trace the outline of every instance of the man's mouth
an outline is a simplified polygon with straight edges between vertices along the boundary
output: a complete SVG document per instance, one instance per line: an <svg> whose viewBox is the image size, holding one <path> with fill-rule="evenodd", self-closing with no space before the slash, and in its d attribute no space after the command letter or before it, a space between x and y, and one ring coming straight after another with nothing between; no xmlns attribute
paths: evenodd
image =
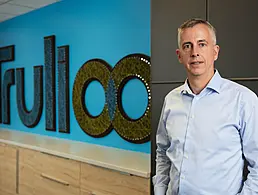
<svg viewBox="0 0 258 195"><path fill-rule="evenodd" d="M190 63L192 65L198 65L204 62L200 61L195 61Z"/></svg>

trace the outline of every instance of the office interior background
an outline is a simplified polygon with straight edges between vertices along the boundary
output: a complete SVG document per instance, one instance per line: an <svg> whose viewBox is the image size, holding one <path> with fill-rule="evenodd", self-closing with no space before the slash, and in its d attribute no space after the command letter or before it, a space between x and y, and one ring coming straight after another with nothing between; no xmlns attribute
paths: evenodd
<svg viewBox="0 0 258 195"><path fill-rule="evenodd" d="M256 49L258 27L256 23L258 2L254 0L245 1L241 0L218 1L214 0L112 0L82 0L44 1L46 6L36 9L35 1L25 0L0 0L0 47L2 52L0 52L1 80L2 91L10 89L10 97L2 95L2 118L6 117L10 124L0 123L0 158L1 162L0 189L0 194L7 195L21 194L26 195L35 194L69 194L124 195L131 194L138 195L153 194L153 188L151 184L151 178L155 173L155 134L163 101L166 94L173 89L184 83L186 76L184 68L178 61L175 51L177 47L177 29L185 20L195 17L206 19L214 25L217 31L217 42L220 46L220 54L215 66L223 77L233 80L248 87L257 94L258 88ZM144 116L151 100L150 112L151 118L147 126L151 135L140 143L124 139L114 127L100 137L92 136L83 131L76 117L73 104L73 89L77 74L85 62L94 59L104 60L113 70L121 59L132 54L139 54L151 58L150 76L151 94L149 101L147 84L141 79L133 78L125 84L121 95L122 107L133 123ZM25 103L29 111L34 105L34 66L42 66L43 97L42 113L36 125L32 127L25 126L21 120L17 106L17 73L20 68L24 68ZM59 132L59 126L58 98L59 90L59 57L59 46L69 46L69 80L68 84L69 106L69 133ZM44 42L46 37L55 36L54 46L55 80L56 108L51 110L56 112L54 124L55 130L46 129L47 120L46 97L46 81L44 65L48 62L45 51L48 42ZM96 117L100 116L106 104L106 91L100 81L93 80L85 91L85 103L90 114ZM7 62L2 57L6 55L4 47L14 45L14 59ZM9 119L3 109L9 110L4 104L10 100ZM84 150L77 150L80 146Z"/></svg>

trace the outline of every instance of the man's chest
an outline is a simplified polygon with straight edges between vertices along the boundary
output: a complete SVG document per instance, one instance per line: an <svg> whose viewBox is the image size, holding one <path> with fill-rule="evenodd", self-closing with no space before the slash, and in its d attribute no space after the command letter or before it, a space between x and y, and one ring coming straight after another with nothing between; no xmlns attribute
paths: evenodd
<svg viewBox="0 0 258 195"><path fill-rule="evenodd" d="M217 96L211 96L198 99L187 97L184 99L172 103L167 105L165 109L165 116L164 120L165 124L171 143L182 145L186 142L193 144L193 147L197 147L200 149L207 149L211 148L212 150L223 149L236 145L239 145L240 141L239 130L240 127L239 122L239 110L238 103L235 101L223 99Z"/></svg>

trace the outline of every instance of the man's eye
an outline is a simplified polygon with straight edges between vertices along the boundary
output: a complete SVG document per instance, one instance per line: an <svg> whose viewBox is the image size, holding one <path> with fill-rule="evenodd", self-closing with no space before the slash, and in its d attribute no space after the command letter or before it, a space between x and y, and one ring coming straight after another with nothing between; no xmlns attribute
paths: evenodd
<svg viewBox="0 0 258 195"><path fill-rule="evenodd" d="M201 47L203 47L207 44L203 43L200 43L199 46Z"/></svg>
<svg viewBox="0 0 258 195"><path fill-rule="evenodd" d="M190 44L186 44L185 46L184 44L184 49L189 49L191 47Z"/></svg>

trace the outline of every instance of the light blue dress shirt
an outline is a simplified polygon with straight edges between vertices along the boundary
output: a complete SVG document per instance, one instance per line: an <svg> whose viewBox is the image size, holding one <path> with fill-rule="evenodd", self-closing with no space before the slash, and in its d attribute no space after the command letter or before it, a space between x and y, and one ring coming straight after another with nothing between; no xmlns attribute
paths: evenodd
<svg viewBox="0 0 258 195"><path fill-rule="evenodd" d="M156 174L153 179L155 195L234 195L238 194L245 195L251 195L258 194L258 97L251 91L245 87L221 77L217 70L214 75L206 87L197 95L192 93L187 83L171 91L165 98L157 133L157 145ZM243 154L249 163L248 168L250 172L247 180L243 183L242 179L244 162Z"/></svg>

